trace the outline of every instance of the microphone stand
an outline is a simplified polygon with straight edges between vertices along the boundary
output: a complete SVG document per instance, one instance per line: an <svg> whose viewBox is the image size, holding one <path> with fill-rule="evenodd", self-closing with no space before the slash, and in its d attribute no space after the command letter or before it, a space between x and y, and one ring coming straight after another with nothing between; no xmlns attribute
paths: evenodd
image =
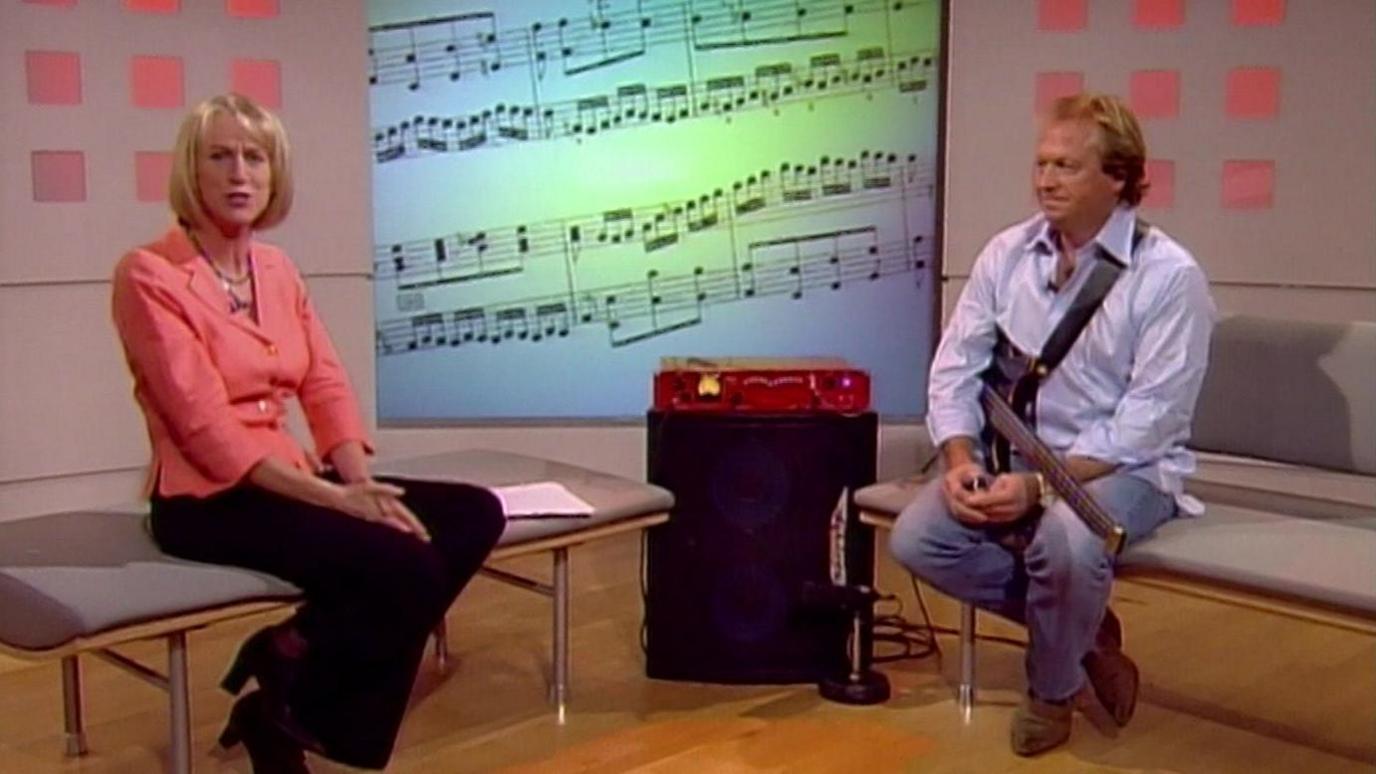
<svg viewBox="0 0 1376 774"><path fill-rule="evenodd" d="M850 651L849 671L843 676L828 676L819 681L818 690L822 697L835 702L853 705L870 705L884 702L891 696L890 685L886 675L872 668L872 639L866 637L866 626L872 616L872 605L879 595L872 587L862 586L837 586L832 589L841 596L841 608L851 614Z"/></svg>

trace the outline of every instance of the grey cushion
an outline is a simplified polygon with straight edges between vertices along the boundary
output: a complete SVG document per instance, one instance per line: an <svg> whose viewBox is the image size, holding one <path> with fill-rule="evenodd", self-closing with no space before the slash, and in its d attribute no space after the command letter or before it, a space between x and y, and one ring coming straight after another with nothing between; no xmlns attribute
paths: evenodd
<svg viewBox="0 0 1376 774"><path fill-rule="evenodd" d="M595 508L592 517L509 521L498 545L510 545L535 539L563 535L590 527L638 516L667 512L673 507L674 499L671 493L660 487L580 467L512 453L487 450L465 450L379 463L375 469L379 475L453 480L485 486L497 486L545 481L558 481Z"/></svg>
<svg viewBox="0 0 1376 774"><path fill-rule="evenodd" d="M73 639L147 621L250 601L293 600L301 595L297 588L270 575L242 569L184 561L163 555L145 529L142 509L119 506L104 510L68 512L0 523L0 642L18 648L36 650L57 647ZM593 517L510 522L500 542L505 545L569 533L631 517L669 511L674 498L665 489L578 467L504 452L473 450L393 461L378 466L380 472L401 475L450 478L487 486L557 480L595 507Z"/></svg>
<svg viewBox="0 0 1376 774"><path fill-rule="evenodd" d="M897 516L916 496L918 490L928 477L916 475L897 480L882 482L867 486L856 491L854 497L855 502L859 509L883 515Z"/></svg>
<svg viewBox="0 0 1376 774"><path fill-rule="evenodd" d="M1153 537L1128 549L1119 560L1119 575L1129 576L1134 572L1157 571L1220 584L1282 598L1300 600L1343 611L1376 617L1376 520L1361 519L1342 521L1309 519L1211 502L1205 515L1199 518L1178 518L1163 526ZM918 483L914 478L871 485L856 492L856 502L863 510L895 517L915 496Z"/></svg>
<svg viewBox="0 0 1376 774"><path fill-rule="evenodd" d="M1198 470L1186 483L1186 490L1208 503L1228 504L1289 515L1337 521L1376 528L1376 476L1361 475L1254 459L1199 453Z"/></svg>
<svg viewBox="0 0 1376 774"><path fill-rule="evenodd" d="M1136 571L1153 570L1248 590L1261 590L1278 597L1314 602L1336 610L1376 617L1376 531L1323 521L1290 517L1233 506L1211 505L1206 516L1196 519L1177 519L1163 526L1152 538L1127 550L1119 560L1119 575L1129 576Z"/></svg>
<svg viewBox="0 0 1376 774"><path fill-rule="evenodd" d="M268 575L247 570L183 561L162 554L144 528L144 515L126 508L107 511L78 511L0 522L0 641L21 649L45 649L57 647L81 636L89 636L128 625L250 601L296 599L300 592L293 586Z"/></svg>
<svg viewBox="0 0 1376 774"><path fill-rule="evenodd" d="M1376 322L1325 323L1236 316L1222 320L1215 330L1208 369L1195 414L1191 446L1202 450L1376 476Z"/></svg>

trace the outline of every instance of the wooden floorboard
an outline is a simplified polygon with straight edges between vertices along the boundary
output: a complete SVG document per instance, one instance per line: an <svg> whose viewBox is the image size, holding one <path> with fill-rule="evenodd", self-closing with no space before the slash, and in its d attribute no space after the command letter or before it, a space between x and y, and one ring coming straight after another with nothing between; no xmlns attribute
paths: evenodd
<svg viewBox="0 0 1376 774"><path fill-rule="evenodd" d="M883 665L895 688L892 700L876 707L846 707L821 700L813 686L726 686L655 681L644 678L640 647L639 540L625 535L572 551L573 695L570 714L562 725L545 701L551 608L544 598L480 576L448 617L454 662L443 675L426 661L390 772L886 772L1121 771L1314 773L1376 771L1376 638L1120 583L1113 602L1128 627L1128 648L1144 672L1143 701L1131 725L1119 731L1092 703L1077 715L1070 745L1035 760L1018 759L1007 750L1007 722L1022 690L1022 649L988 641L980 645L980 705L966 724L952 701L957 665L954 637L940 637L946 655ZM74 761L62 757L60 672L55 662L37 664L0 658L0 772L152 772L160 769L168 751L165 695L95 659L84 660L90 755ZM212 745L231 700L214 687L238 640L267 620L263 617L196 632L190 637L195 761L198 772L249 772L243 752L217 753ZM886 563L879 585L899 593L904 617L919 618L905 575ZM502 568L548 577L547 557L526 557L504 563ZM926 597L939 624L953 626L956 606L929 591ZM981 617L981 632L1020 639L1019 629ZM125 652L156 662L163 656L159 644L137 644ZM313 758L316 772L345 772L344 768Z"/></svg>

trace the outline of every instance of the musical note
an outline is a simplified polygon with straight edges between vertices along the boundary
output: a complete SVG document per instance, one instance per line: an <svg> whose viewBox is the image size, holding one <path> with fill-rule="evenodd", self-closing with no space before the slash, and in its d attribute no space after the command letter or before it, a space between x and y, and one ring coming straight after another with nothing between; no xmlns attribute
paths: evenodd
<svg viewBox="0 0 1376 774"><path fill-rule="evenodd" d="M447 338L442 313L428 313L412 317L412 337L408 348L413 350L423 347L427 347L446 344Z"/></svg>
<svg viewBox="0 0 1376 774"><path fill-rule="evenodd" d="M812 13L796 0L791 3L762 4L759 9L728 8L714 17L693 16L693 48L702 51L792 43L842 37L848 34L850 19L855 10L855 3L837 3L814 9Z"/></svg>
<svg viewBox="0 0 1376 774"><path fill-rule="evenodd" d="M611 114L610 99L606 96L598 96L578 100L576 108L576 118L573 124L566 130L571 134L595 134L599 128L604 130L610 128L611 124L610 118Z"/></svg>
<svg viewBox="0 0 1376 774"><path fill-rule="evenodd" d="M539 304L535 307L536 329L533 339L537 341L543 337L562 336L567 336L572 328L572 316L566 303L562 301Z"/></svg>
<svg viewBox="0 0 1376 774"><path fill-rule="evenodd" d="M529 330L526 311L523 307L498 309L495 314L496 328L496 334L492 339L492 343L496 344L514 337L523 340L529 336Z"/></svg>
<svg viewBox="0 0 1376 774"><path fill-rule="evenodd" d="M588 18L584 33L581 37L570 30L570 20L561 17L556 26L564 75L572 76L621 63L645 55L647 48L646 30L652 25L652 21L640 13L641 0L637 0L637 11L629 16L623 14L609 15L599 6ZM593 42L591 46L578 42L592 36ZM587 50L592 50L591 54L583 55Z"/></svg>
<svg viewBox="0 0 1376 774"><path fill-rule="evenodd" d="M485 342L488 337L485 311L481 308L471 307L454 311L452 317L455 339L465 342Z"/></svg>
<svg viewBox="0 0 1376 774"><path fill-rule="evenodd" d="M701 111L705 113L728 113L743 106L746 102L746 89L744 76L727 76L708 80L706 86L706 95L700 106Z"/></svg>

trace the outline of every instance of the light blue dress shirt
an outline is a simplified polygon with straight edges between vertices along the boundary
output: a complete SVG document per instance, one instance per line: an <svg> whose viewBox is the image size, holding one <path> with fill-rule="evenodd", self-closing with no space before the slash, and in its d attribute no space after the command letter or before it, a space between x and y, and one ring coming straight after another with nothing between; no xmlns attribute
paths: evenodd
<svg viewBox="0 0 1376 774"><path fill-rule="evenodd" d="M1130 251L1136 211L1120 205L1095 237L1077 253L1073 275L1058 292L1050 287L1057 261L1056 235L1040 213L997 234L981 252L942 337L930 374L927 424L934 444L956 436L978 437L985 420L979 404L980 375L990 363L999 327L1022 352L1037 355L1089 276L1099 244L1127 267L1057 369L1041 384L1036 410L1037 434L1060 456L1085 456L1116 464L1174 496L1184 513L1202 514L1202 505L1183 493L1183 478L1195 470L1194 457L1186 448L1194 407L1208 361L1209 342L1216 316L1206 277L1189 252L1158 228L1150 227L1136 253Z"/></svg>

